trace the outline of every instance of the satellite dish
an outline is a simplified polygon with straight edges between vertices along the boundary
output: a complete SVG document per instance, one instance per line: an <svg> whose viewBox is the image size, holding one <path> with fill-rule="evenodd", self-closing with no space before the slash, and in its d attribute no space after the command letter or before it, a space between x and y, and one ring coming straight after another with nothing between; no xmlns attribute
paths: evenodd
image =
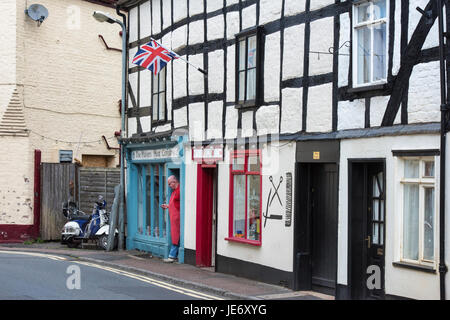
<svg viewBox="0 0 450 320"><path fill-rule="evenodd" d="M28 9L25 10L25 13L33 20L38 22L38 26L47 18L49 14L47 9L42 5L38 4L31 4Z"/></svg>

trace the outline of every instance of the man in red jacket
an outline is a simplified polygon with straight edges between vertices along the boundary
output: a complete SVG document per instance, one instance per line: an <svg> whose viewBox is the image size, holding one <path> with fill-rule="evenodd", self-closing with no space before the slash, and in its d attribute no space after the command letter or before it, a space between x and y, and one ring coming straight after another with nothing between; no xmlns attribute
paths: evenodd
<svg viewBox="0 0 450 320"><path fill-rule="evenodd" d="M171 226L171 235L172 245L170 250L168 259L165 259L162 261L170 263L176 260L178 255L179 244L180 234L180 186L179 182L176 177L173 175L168 178L168 183L169 187L173 190L170 199L169 204L162 204L161 207L165 209L169 209L169 214Z"/></svg>

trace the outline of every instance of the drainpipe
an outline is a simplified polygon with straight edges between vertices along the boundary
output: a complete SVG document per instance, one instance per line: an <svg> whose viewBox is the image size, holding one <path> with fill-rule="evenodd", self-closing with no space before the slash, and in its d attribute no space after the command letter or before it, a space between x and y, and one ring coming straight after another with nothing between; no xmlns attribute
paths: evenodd
<svg viewBox="0 0 450 320"><path fill-rule="evenodd" d="M449 104L447 104L446 83L446 66L444 41L443 18L443 11L442 0L437 0L439 30L439 45L440 67L441 100L441 125L440 168L440 213L439 250L439 254L440 292L440 300L446 300L446 294L445 277L448 270L445 261L445 199L446 161L446 115L449 108Z"/></svg>
<svg viewBox="0 0 450 320"><path fill-rule="evenodd" d="M126 18L125 14L120 12L120 5L116 5L116 11L117 15L121 16L123 20L123 23L121 23L122 31L122 92L121 119L121 139L124 138L125 130L125 114L127 71L127 65L128 67L127 58L127 37ZM120 182L121 180L120 189L119 216L118 222L119 226L118 249L123 250L125 246L124 245L125 231L124 227L125 221L125 211L124 207L125 199L125 180L124 168L125 164L124 159L124 151L123 141L121 140L120 143L120 160L121 164L120 171Z"/></svg>

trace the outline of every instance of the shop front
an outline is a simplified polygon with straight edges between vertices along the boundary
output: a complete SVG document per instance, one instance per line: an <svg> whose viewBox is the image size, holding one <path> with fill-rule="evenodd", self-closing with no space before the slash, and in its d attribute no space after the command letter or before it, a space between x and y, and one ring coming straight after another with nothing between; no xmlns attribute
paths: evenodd
<svg viewBox="0 0 450 320"><path fill-rule="evenodd" d="M180 183L180 245L178 259L180 263L184 263L184 183L185 179L183 155L183 136L174 140L169 137L161 140L126 144L127 164L127 250L135 249L148 252L155 256L167 259L171 244L171 233L169 213L167 209L163 209L160 205L169 203L172 190L168 185L167 181L170 176L174 175Z"/></svg>

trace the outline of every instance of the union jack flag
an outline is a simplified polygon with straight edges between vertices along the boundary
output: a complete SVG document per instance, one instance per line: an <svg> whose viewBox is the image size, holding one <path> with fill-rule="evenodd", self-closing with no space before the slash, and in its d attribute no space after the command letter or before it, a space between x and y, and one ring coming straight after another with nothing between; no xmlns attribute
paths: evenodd
<svg viewBox="0 0 450 320"><path fill-rule="evenodd" d="M153 72L155 76L167 65L167 63L174 59L178 59L178 55L175 53L165 48L160 45L155 41L153 40L139 48L138 51L131 62L149 70Z"/></svg>

